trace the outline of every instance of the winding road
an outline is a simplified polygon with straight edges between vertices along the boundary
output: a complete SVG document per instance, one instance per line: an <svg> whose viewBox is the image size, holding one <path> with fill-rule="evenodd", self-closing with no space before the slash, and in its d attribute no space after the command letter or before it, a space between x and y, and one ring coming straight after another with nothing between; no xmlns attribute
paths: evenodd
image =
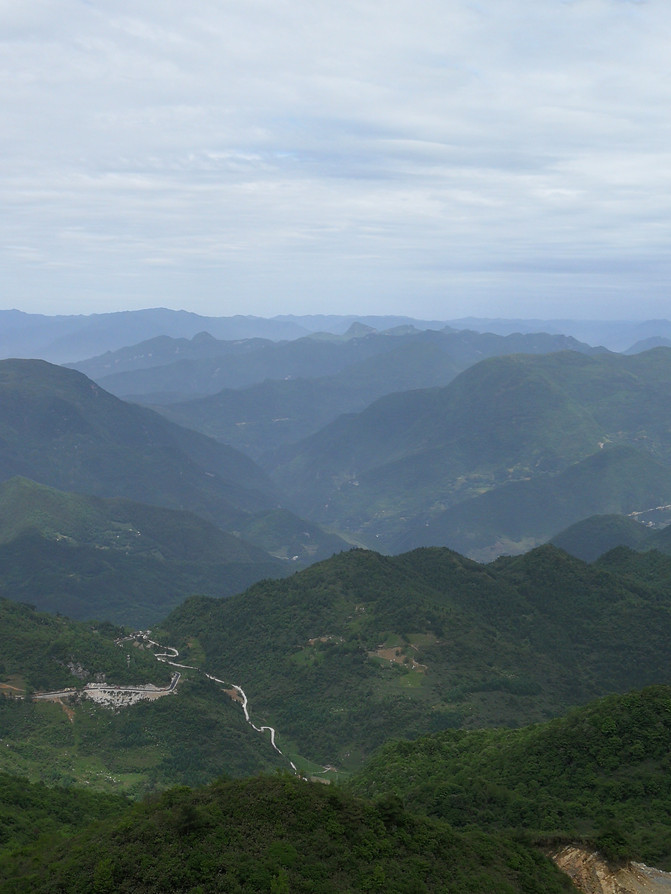
<svg viewBox="0 0 671 894"><path fill-rule="evenodd" d="M276 752L287 760L292 770L296 775L300 775L296 765L281 750L276 742L276 730L270 726L256 726L252 721L250 716L248 698L241 686L219 679L196 666L178 663L174 660L179 656L179 651L174 647L164 646L150 639L148 633L139 631L118 641L119 643L125 640L140 639L145 643L160 649L166 649L162 652L155 652L154 655L157 660L178 668L195 670L217 684L234 689L239 695L242 708L247 723L257 732L261 733L270 732L270 744Z"/></svg>
<svg viewBox="0 0 671 894"><path fill-rule="evenodd" d="M116 644L120 646L125 642L133 641L154 647L159 650L153 653L156 659L175 668L192 670L202 674L213 682L237 692L246 721L255 731L262 734L266 732L270 733L270 743L273 749L288 762L295 775L301 775L296 766L280 749L276 741L276 730L270 726L257 726L251 721L248 698L242 687L234 683L229 683L214 676L193 665L187 665L176 661L180 653L175 647L165 646L151 639L148 632L138 631L132 634L117 639ZM169 685L161 689L153 686L115 686L103 683L88 683L83 692L93 699L97 692L110 693L115 696L120 696L125 693L143 696L154 695L165 695L175 690L182 676L177 670L173 675ZM83 691L73 687L55 691L33 693L33 698L53 701L74 696Z"/></svg>

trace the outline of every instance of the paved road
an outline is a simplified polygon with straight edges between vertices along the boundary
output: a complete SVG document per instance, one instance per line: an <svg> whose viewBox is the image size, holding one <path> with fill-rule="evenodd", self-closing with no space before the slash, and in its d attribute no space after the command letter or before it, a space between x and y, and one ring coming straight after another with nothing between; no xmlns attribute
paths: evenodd
<svg viewBox="0 0 671 894"><path fill-rule="evenodd" d="M116 641L119 646L123 642L140 639L145 643L165 651L153 653L157 660L177 668L190 669L203 673L207 678L220 685L233 689L239 694L244 715L246 720L254 730L260 733L270 732L270 742L274 750L288 761L294 773L298 774L297 768L293 762L285 756L276 743L276 730L269 726L256 726L251 720L247 695L239 684L229 683L203 671L198 667L179 663L174 660L179 656L179 651L174 647L164 646L150 639L148 633L139 631L134 634L120 638ZM121 687L104 684L89 684L82 690L71 688L49 692L34 693L34 698L41 700L53 700L69 697L79 692L112 690L116 693L152 693L161 692L165 693L174 691L181 678L181 673L178 671L173 674L169 687L150 689L141 686L129 687Z"/></svg>
<svg viewBox="0 0 671 894"><path fill-rule="evenodd" d="M246 720L254 730L260 733L269 732L271 745L275 751L287 760L294 773L298 774L298 770L293 761L286 757L276 743L276 730L269 726L255 726L250 717L247 695L239 685L219 679L195 666L181 664L174 661L179 655L179 651L174 647L164 646L150 639L148 635L140 631L131 638L140 637L147 643L165 651L155 654L156 659L175 667L192 669L204 674L208 679L221 685L235 690L240 695L243 712Z"/></svg>

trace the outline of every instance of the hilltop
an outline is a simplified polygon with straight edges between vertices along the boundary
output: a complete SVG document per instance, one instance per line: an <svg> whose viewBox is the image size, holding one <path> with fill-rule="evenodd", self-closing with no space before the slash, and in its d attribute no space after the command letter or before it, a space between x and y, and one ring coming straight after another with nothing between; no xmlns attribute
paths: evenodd
<svg viewBox="0 0 671 894"><path fill-rule="evenodd" d="M671 525L667 524L661 526L642 520L663 518L667 521L671 513L671 505L656 505L648 513L636 513L633 518L620 515L601 515L591 516L568 527L553 538L553 543L571 554L591 562L609 551L621 546L641 551L655 550L671 555Z"/></svg>
<svg viewBox="0 0 671 894"><path fill-rule="evenodd" d="M455 894L488 891L533 894L551 894L572 889L568 882L547 859L516 842L476 832L456 832L446 824L409 815L395 802L368 803L339 790L280 776L275 778L261 777L240 782L221 781L199 791L173 789L154 801L134 808L119 818L100 823L48 848L43 843L0 861L0 891L36 893L63 889L72 894L94 890L101 892L162 891L244 892L259 891L335 892L384 890L400 894L416 891Z"/></svg>

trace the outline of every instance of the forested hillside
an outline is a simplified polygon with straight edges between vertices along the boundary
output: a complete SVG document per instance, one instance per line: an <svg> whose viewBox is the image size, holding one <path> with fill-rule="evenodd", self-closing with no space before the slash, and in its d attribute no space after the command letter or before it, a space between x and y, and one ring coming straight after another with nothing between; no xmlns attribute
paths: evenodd
<svg viewBox="0 0 671 894"><path fill-rule="evenodd" d="M281 577L291 569L288 564L189 512L166 509L121 499L107 499L59 491L22 478L14 478L0 484L0 591L15 600L30 603L41 609L64 614L76 619L97 618L137 627L153 625L190 595L228 596L265 577ZM277 536L278 547L287 539Z"/></svg>
<svg viewBox="0 0 671 894"><path fill-rule="evenodd" d="M141 794L178 783L203 784L225 771L237 776L289 765L271 747L267 737L259 734L246 723L241 708L222 687L197 672L182 667L179 683L169 695L115 709L84 697L83 691L87 684L126 687L167 686L177 669L155 659L162 649L125 637L123 630L106 623L88 624L37 612L27 606L0 599L0 771L24 774L32 779L54 783L86 785L93 789ZM41 692L56 692L56 696L44 701Z"/></svg>
<svg viewBox="0 0 671 894"><path fill-rule="evenodd" d="M612 860L635 859L659 867L671 868L671 831L668 824L671 811L671 689L667 684L604 699L547 723L515 730L446 731L411 742L390 743L380 750L351 785L355 791L375 797L395 795L411 810L449 821L456 827L523 834L528 841L582 841Z"/></svg>
<svg viewBox="0 0 671 894"><path fill-rule="evenodd" d="M671 554L671 525L667 524L671 513L671 505L662 503L646 513L632 517L617 515L605 515L591 516L570 526L552 539L553 543L571 554L588 561L592 561L607 552L621 546L641 551L656 550L666 554ZM664 524L659 524L659 518L664 520ZM656 522L646 520L652 517Z"/></svg>
<svg viewBox="0 0 671 894"><path fill-rule="evenodd" d="M484 567L445 549L422 549L393 558L360 549L341 554L282 581L263 582L228 600L189 599L162 624L166 636L188 655L196 648L211 673L232 675L243 682L259 716L280 730L281 740L300 753L341 768L354 767L389 737L414 736L441 728L516 725L557 715L568 707L606 693L671 680L671 618L668 579L646 579L644 556L641 577L636 576L636 553L624 573L584 563L548 545L517 558L502 558Z"/></svg>
<svg viewBox="0 0 671 894"><path fill-rule="evenodd" d="M272 485L256 465L237 451L166 421L152 411L120 401L79 373L39 361L1 360L0 366L0 481L19 475L57 488L109 497L121 497L170 508L189 509L227 528L247 512L273 508L279 503Z"/></svg>
<svg viewBox="0 0 671 894"><path fill-rule="evenodd" d="M644 477L668 492L668 471L671 466L671 443L667 421L671 412L671 349L660 348L633 356L609 354L592 357L570 351L540 356L517 355L487 359L462 373L444 388L387 395L359 414L344 416L297 445L283 447L263 462L279 486L290 492L300 513L391 550L429 544L466 548L472 538L478 550L496 549L520 552L552 536L584 514L648 510L649 491L637 486L636 465L647 467ZM624 446L639 452L630 454L629 469L622 476L604 470L590 494L583 496L579 467L569 475L571 467L614 447ZM504 489L514 485L529 505L519 519L514 513L516 502ZM497 491L497 517L489 517L488 503L476 499ZM549 503L542 527L534 504ZM551 528L556 513L557 529Z"/></svg>
<svg viewBox="0 0 671 894"><path fill-rule="evenodd" d="M457 832L446 824L409 815L396 800L370 803L334 789L283 776L256 778L240 782L220 781L200 791L175 789L126 813L121 819L97 823L65 842L42 844L0 860L0 891L12 894L63 891L73 894L95 892L225 891L229 894L255 891L302 892L388 891L397 894L416 892L455 894L498 892L509 894L552 894L573 889L568 881L545 857L512 840L475 831Z"/></svg>
<svg viewBox="0 0 671 894"><path fill-rule="evenodd" d="M250 521L256 528L257 547L265 548L259 532L265 530L261 516L284 507L281 495L260 467L240 452L203 435L174 424L150 410L118 400L79 373L38 361L0 360L0 482L13 477L23 477L64 491L133 501L175 510L187 510L227 531L237 534ZM343 542L319 529L317 523L308 523L309 548L303 548L294 531L287 529L285 539L281 537L282 526L276 526L270 518L265 526L277 555L294 559L301 564L332 553L332 543L342 546ZM271 572L272 559L248 548L247 555L256 555L261 577ZM229 593L256 578L233 570L233 582L226 588ZM194 521L185 525L193 530ZM193 535L186 538L193 545Z"/></svg>

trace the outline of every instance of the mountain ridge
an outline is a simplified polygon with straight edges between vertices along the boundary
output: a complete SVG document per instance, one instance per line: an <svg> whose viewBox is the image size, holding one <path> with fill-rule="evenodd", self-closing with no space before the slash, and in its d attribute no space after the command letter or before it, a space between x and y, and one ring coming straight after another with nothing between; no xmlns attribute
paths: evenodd
<svg viewBox="0 0 671 894"><path fill-rule="evenodd" d="M281 577L289 571L287 564L270 556L267 552L226 532L188 511L164 509L118 498L109 499L62 492L20 477L0 483L0 591L45 610L62 613L76 619L100 618L137 627L153 625L188 596L198 593L214 596L228 596L265 577Z"/></svg>
<svg viewBox="0 0 671 894"><path fill-rule="evenodd" d="M612 354L592 356L570 352L535 356L513 355L486 359L462 372L446 387L391 395L379 399L359 414L344 416L298 444L286 445L262 462L279 486L292 493L297 512L360 537L363 542L389 548L413 521L429 521L453 505L517 480L557 474L609 445L630 445L646 452L663 465L671 465L671 441L665 421L671 413L671 349L660 348L630 357Z"/></svg>

